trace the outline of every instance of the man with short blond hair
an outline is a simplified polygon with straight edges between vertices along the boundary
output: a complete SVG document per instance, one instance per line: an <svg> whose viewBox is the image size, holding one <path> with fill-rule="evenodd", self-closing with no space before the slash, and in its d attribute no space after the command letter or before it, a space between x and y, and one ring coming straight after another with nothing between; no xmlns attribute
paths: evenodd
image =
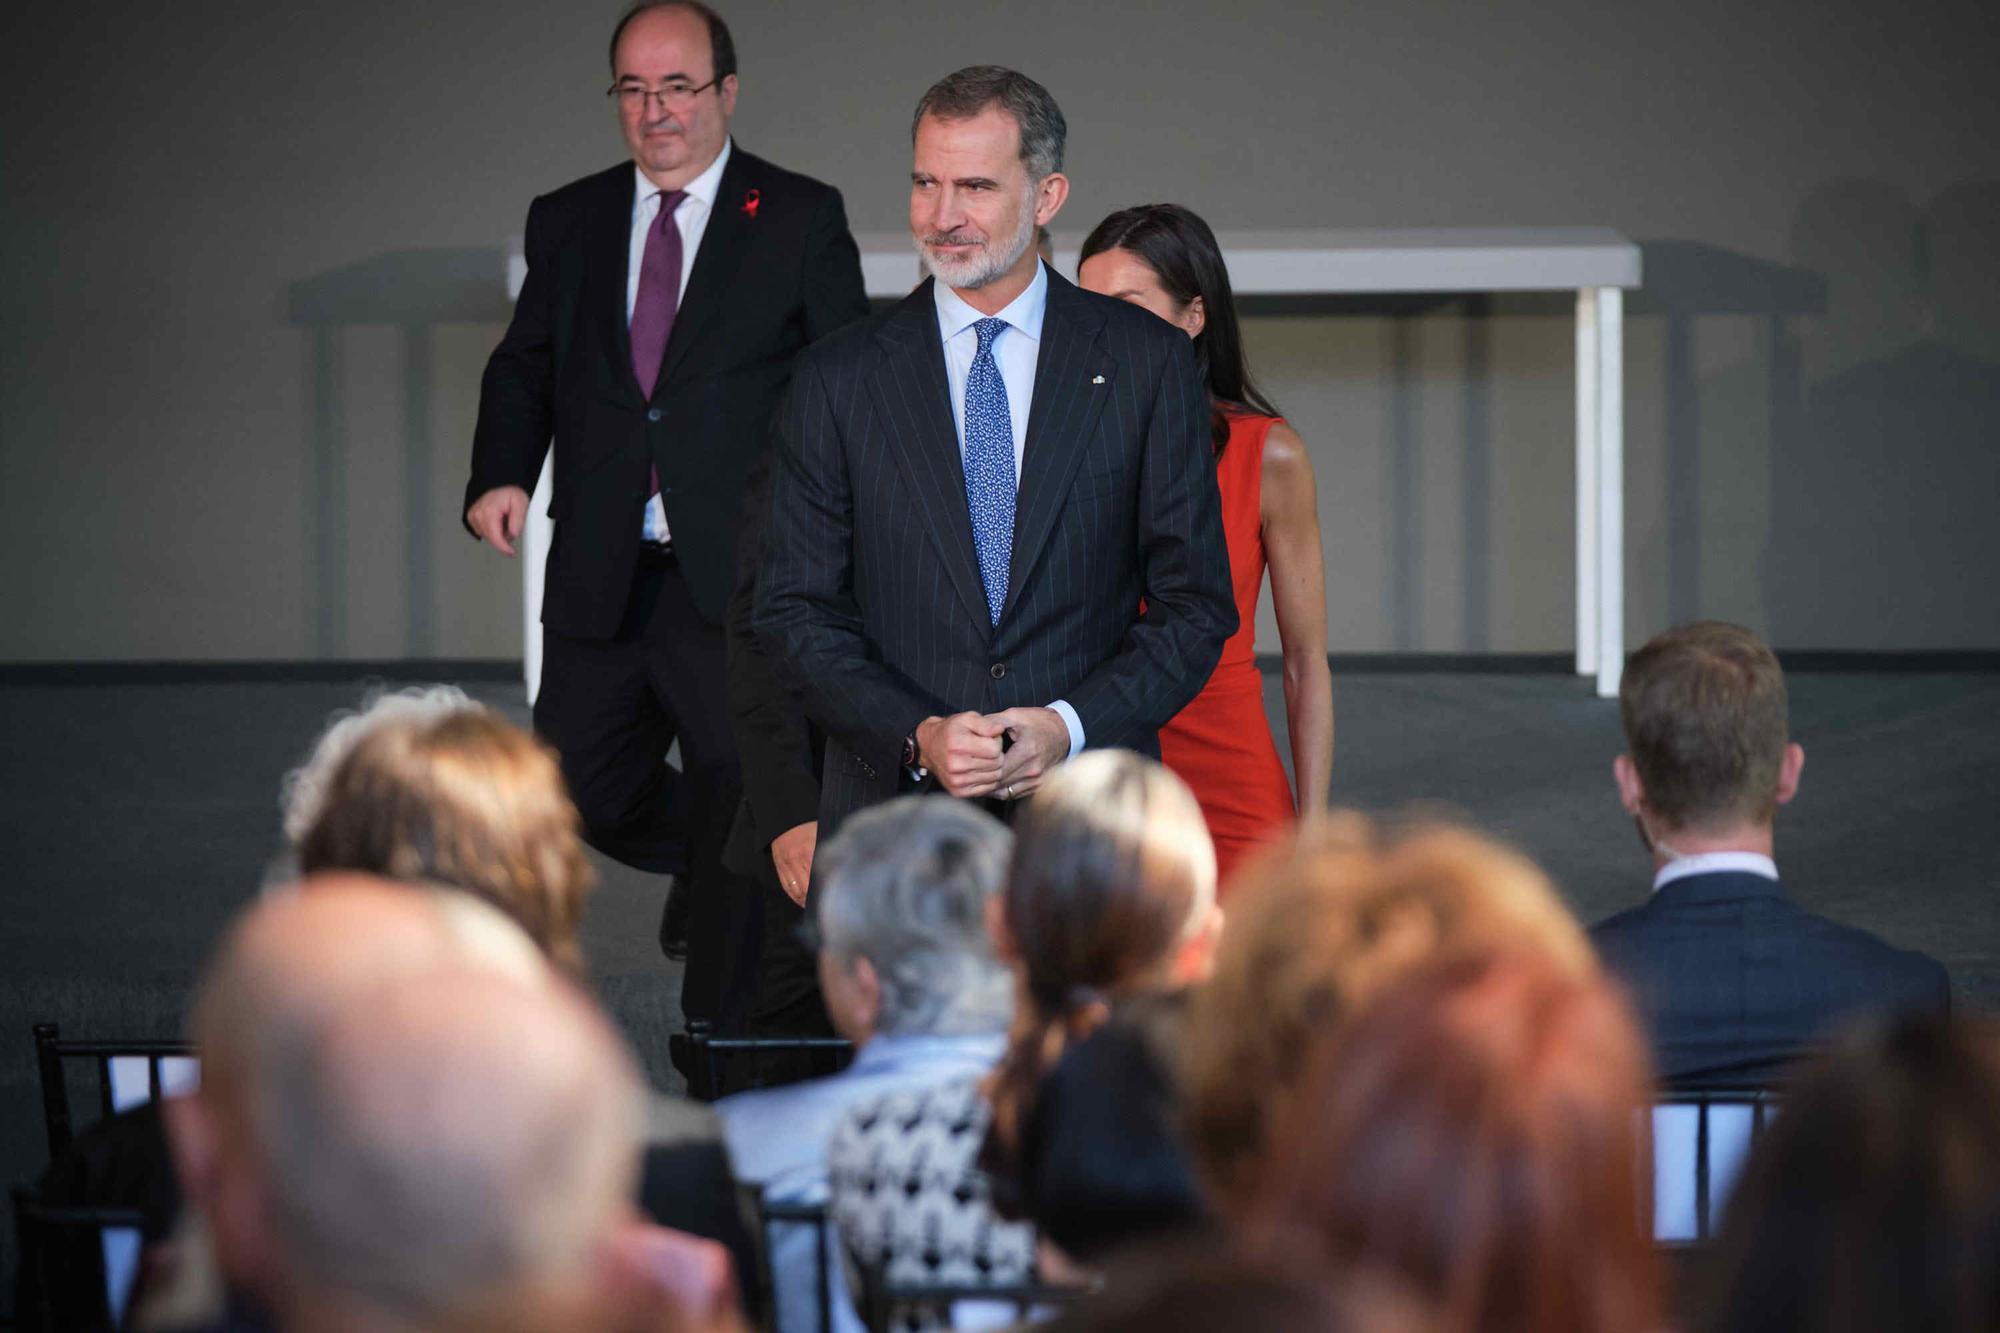
<svg viewBox="0 0 2000 1333"><path fill-rule="evenodd" d="M1938 962L1804 910L1780 888L1774 855L1774 816L1798 791L1805 751L1788 737L1786 681L1774 654L1753 632L1736 625L1709 620L1667 630L1631 655L1621 679L1620 708L1627 749L1612 765L1620 797L1655 865L1650 901L1598 923L1591 935L1607 965L1628 983L1650 1028L1661 1075L1669 1081L1762 1084L1836 1023L1859 1014L1949 1005L1949 980Z"/></svg>

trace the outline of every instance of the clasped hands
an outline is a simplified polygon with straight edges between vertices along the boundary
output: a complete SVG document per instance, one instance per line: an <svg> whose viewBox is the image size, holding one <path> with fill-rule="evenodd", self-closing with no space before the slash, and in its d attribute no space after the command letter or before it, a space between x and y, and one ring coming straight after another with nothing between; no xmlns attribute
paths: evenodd
<svg viewBox="0 0 2000 1333"><path fill-rule="evenodd" d="M1069 754L1069 731L1060 715L1047 707L1022 707L985 715L969 711L949 716L928 718L916 728L917 764L932 773L946 792L961 799L994 796L1007 800L1021 799L1034 792L1048 772Z"/></svg>

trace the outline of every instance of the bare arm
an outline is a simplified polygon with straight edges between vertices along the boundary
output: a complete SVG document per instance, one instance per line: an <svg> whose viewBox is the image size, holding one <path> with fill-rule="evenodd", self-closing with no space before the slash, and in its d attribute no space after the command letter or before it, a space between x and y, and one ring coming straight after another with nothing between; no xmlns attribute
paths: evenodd
<svg viewBox="0 0 2000 1333"><path fill-rule="evenodd" d="M1324 573L1314 474L1302 440L1289 425L1274 424L1266 439L1262 463L1260 520L1282 650L1286 708L1297 790L1297 810L1303 815L1326 809L1334 742L1334 713L1328 660Z"/></svg>

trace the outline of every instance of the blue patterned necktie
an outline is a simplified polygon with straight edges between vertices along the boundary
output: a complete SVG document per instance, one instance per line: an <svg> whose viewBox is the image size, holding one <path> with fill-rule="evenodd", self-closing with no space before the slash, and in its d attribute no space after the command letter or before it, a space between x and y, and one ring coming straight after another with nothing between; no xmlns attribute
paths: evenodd
<svg viewBox="0 0 2000 1333"><path fill-rule="evenodd" d="M964 475L976 553L992 623L997 625L1007 594L1017 486L1011 420L1006 388L992 353L993 342L1007 325L1001 318L983 318L975 324L979 343L966 380L964 410Z"/></svg>

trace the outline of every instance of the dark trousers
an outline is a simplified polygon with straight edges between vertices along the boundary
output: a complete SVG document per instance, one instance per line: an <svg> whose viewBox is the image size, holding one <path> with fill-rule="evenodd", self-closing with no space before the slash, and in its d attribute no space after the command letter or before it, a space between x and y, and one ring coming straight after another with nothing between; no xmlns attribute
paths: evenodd
<svg viewBox="0 0 2000 1333"><path fill-rule="evenodd" d="M689 949L681 999L685 1017L713 1021L746 1002L725 1003L726 992L755 984L754 970L742 966L741 922L755 888L723 867L721 851L740 796L741 780L725 694L724 633L699 613L673 556L642 553L623 621L612 640L580 639L545 633L542 684L534 709L535 729L555 747L590 845L637 870L684 875L690 900ZM681 749L678 775L664 760L676 739Z"/></svg>

